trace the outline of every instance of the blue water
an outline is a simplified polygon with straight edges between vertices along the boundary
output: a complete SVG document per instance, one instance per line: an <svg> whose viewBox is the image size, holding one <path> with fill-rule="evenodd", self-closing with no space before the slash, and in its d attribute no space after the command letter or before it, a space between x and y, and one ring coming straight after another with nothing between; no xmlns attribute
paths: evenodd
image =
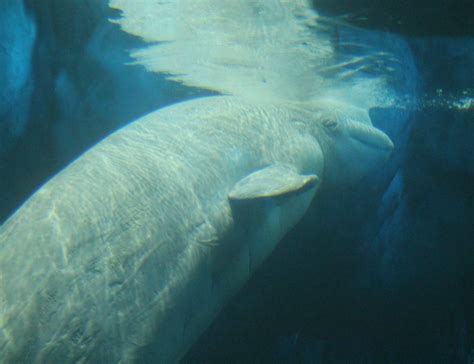
<svg viewBox="0 0 474 364"><path fill-rule="evenodd" d="M396 43L397 60L371 64L363 75L390 71L390 86L397 95L392 103L370 110L371 122L390 136L396 147L388 163L348 188L316 198L315 208L291 231L243 289L228 304L182 360L186 363L467 363L474 361L474 24L470 2L448 7L447 2L423 2L408 6L370 2L314 1L316 9L342 24L335 30L340 40L340 62L358 54L342 41L354 37L383 51ZM143 115L164 106L211 93L171 82L163 76L129 64L128 50L142 46L142 41L123 32L107 20L118 15L102 1L67 2L63 1L3 0L0 17L0 222L4 220L49 178L105 136ZM356 33L344 25L349 23L364 29ZM357 64L345 68L341 72L357 70ZM421 22L414 14L423 14Z"/></svg>

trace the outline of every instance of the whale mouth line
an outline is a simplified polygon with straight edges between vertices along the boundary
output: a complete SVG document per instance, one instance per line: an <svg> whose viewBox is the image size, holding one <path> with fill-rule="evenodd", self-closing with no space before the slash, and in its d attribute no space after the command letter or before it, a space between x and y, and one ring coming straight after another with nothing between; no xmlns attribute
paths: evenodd
<svg viewBox="0 0 474 364"><path fill-rule="evenodd" d="M352 138L365 145L372 148L384 151L393 151L394 145L390 138L383 132L375 127L357 122L351 122L348 128L349 134Z"/></svg>

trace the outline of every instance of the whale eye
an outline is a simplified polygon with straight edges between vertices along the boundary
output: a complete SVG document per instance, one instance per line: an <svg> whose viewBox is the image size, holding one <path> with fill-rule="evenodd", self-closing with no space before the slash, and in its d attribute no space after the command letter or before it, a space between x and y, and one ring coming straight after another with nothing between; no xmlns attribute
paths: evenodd
<svg viewBox="0 0 474 364"><path fill-rule="evenodd" d="M324 121L323 119L323 124L326 128L332 132L335 132L338 128L338 124L337 120L331 119L325 119Z"/></svg>

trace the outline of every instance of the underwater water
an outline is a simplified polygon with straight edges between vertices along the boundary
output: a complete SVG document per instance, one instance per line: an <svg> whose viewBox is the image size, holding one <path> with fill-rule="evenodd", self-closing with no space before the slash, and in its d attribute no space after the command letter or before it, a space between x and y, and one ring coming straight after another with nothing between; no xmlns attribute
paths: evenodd
<svg viewBox="0 0 474 364"><path fill-rule="evenodd" d="M160 16L148 23L146 14L138 14L145 27L108 21L123 15L105 0L2 0L0 15L0 222L0 336L0 363L31 362L131 362L240 363L469 363L474 360L474 25L471 2L362 2L313 0L311 4L321 17L308 25L307 44L315 36L311 57L292 57L300 51L292 42L292 27L280 28L271 16L285 1L260 0L250 14L241 14L261 38L276 33L276 37L246 49L247 33L234 25L230 18L211 16L200 23L211 41L200 39L199 27L179 39L185 49L168 47L166 37L155 52L136 63L129 51L145 48L154 40L153 31L168 33L168 21L160 28ZM134 313L147 305L147 292L158 297L174 278L173 263L184 264L175 275L196 276L206 269L186 263L180 252L169 249L154 263L151 247L140 261L101 261L110 223L126 232L111 233L121 250L141 244L173 211L155 193L157 181L150 177L136 178L136 173L150 167L150 176L160 176L161 160L147 165L146 153L133 153L142 140L171 164L176 155L193 157L172 171L195 167L185 178L212 175L194 195L205 194L209 200L219 196L217 162L198 165L206 154L206 139L190 142L172 155L165 152L175 146L174 131L156 136L147 131L135 131L139 137L117 146L119 161L127 160L131 169L123 175L107 173L107 152L94 154L69 178L69 164L113 132L154 111L170 105L219 94L243 96L251 88L258 90L250 99L265 98L260 117L272 119L272 107L266 108L267 84L279 92L275 120L289 112L281 98L294 96L297 102L312 94L317 101L310 113L327 112L325 99L356 105L352 110L329 102L340 126L364 115L394 143L389 158L376 158L345 146L355 138L369 138L360 130L351 140L321 141L324 165L301 174L316 175L322 184L299 219L300 207L289 207L277 196L258 195L249 211L233 213L250 227L229 240L237 245L265 241L273 234L273 211L279 212L278 228L296 220L260 265L248 268L254 274L238 279L240 270L218 281L236 262L228 257L235 251L218 252L211 274L228 297L218 302L194 281L183 286L184 293L163 297L163 309L144 318ZM291 153L282 132L267 146L267 129L248 134L248 129L229 129L216 122L204 135L245 135L244 147L251 136L262 136L247 155L238 148L217 150L228 162L226 176L243 175L230 163L245 160L251 173L274 162L269 156L258 162L249 162L262 146L271 148L277 162ZM63 267L55 266L61 259L46 250L66 243L89 246L85 262L74 264L73 250ZM179 201L187 190L173 190L169 201L186 207L176 219L200 239L201 225L185 215L199 204ZM241 47L229 58L215 59L206 54L206 47L215 52L222 28ZM147 284L139 294L126 289L128 269L136 264L135 273ZM131 18L143 7L151 15L150 0L133 5L117 0L115 5ZM201 14L198 2L184 1L176 21ZM170 337L166 350L180 352L179 357L160 356L164 349L153 349L154 338ZM75 202L68 211L56 213L55 190ZM173 320L190 332L187 345L176 344ZM52 219L23 204L33 194L43 209L60 218ZM94 189L83 182L98 179L97 199L103 196L100 208L87 199ZM148 187L146 206L139 199L137 211L126 207ZM101 263L107 262L126 278L111 279ZM223 120L231 120L232 103L216 114ZM47 189L41 187L61 170L64 177ZM188 291L194 306L181 312L179 297L188 302ZM307 185L283 198L304 195L313 185ZM109 280L102 297L95 278ZM203 236L205 248L213 249L214 237ZM244 108L243 120L253 120L253 109ZM180 228L168 232L164 239L175 240ZM255 70L270 71L253 83ZM198 108L178 114L192 119ZM195 130L183 128L175 132L190 136ZM148 43L139 38L141 30L149 36ZM82 296L91 305L79 309ZM100 167L87 169L98 160L105 161ZM80 232L62 235L71 226ZM238 289L230 288L234 279L240 282ZM118 325L129 318L136 323ZM260 219L266 224L260 236ZM17 220L7 220L17 210ZM24 296L34 291L26 305ZM181 176L175 173L169 186ZM122 305L116 308L114 294ZM221 2L230 8L237 3Z"/></svg>

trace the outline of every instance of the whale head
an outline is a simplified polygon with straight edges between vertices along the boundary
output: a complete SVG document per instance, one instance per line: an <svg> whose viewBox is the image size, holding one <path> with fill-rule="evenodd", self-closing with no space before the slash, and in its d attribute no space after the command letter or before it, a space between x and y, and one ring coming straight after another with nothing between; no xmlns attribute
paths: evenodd
<svg viewBox="0 0 474 364"><path fill-rule="evenodd" d="M372 125L367 111L348 104L331 100L324 100L319 103L315 113L317 124L317 136L323 151L325 163L324 179L332 184L349 183L360 179L383 164L391 154L394 146L390 138L383 132Z"/></svg>

